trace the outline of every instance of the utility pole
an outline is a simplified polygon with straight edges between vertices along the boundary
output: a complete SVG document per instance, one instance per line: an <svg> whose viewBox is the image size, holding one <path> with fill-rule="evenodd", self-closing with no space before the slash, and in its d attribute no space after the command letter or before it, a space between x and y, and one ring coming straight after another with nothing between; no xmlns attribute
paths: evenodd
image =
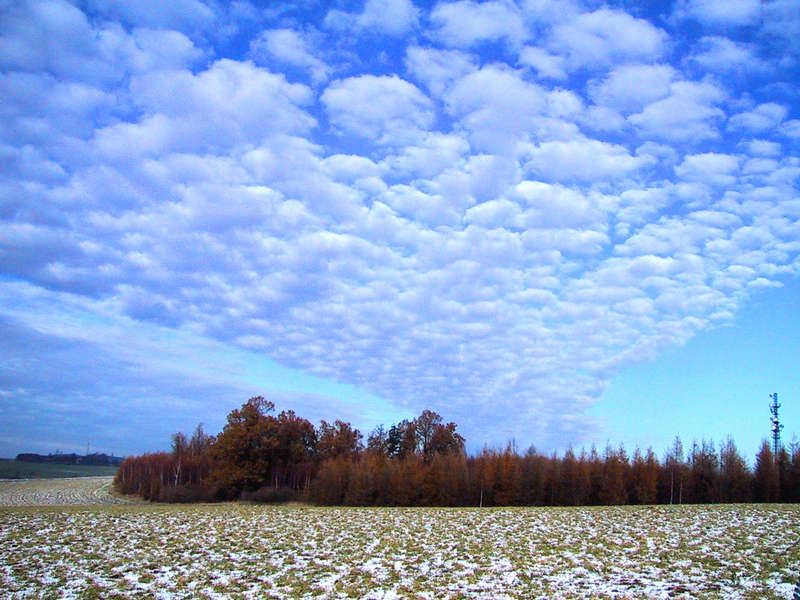
<svg viewBox="0 0 800 600"><path fill-rule="evenodd" d="M772 400L770 408L772 427L771 426L773 441L773 453L776 461L777 460L779 451L781 449L780 432L783 428L783 424L780 424L778 412L781 406L778 402L778 396L777 392L769 395Z"/></svg>

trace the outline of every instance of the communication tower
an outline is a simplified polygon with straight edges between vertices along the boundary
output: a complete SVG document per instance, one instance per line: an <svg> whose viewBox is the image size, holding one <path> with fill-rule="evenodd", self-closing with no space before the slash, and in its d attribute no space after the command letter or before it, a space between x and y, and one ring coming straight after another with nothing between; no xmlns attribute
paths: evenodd
<svg viewBox="0 0 800 600"><path fill-rule="evenodd" d="M772 427L771 426L773 441L773 452L776 459L777 459L778 453L781 447L780 437L780 433L784 426L780 422L778 412L781 406L778 402L778 396L777 392L769 395L772 400L772 404L770 406L771 419Z"/></svg>

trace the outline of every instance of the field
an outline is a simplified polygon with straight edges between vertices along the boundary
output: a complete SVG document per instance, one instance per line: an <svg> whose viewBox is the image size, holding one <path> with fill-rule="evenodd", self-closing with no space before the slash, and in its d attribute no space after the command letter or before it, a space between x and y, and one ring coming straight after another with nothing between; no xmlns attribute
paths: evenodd
<svg viewBox="0 0 800 600"><path fill-rule="evenodd" d="M116 474L118 467L112 466L90 465L77 465L29 462L6 459L0 459L0 479L17 478L29 479L34 478L47 478L112 476Z"/></svg>
<svg viewBox="0 0 800 600"><path fill-rule="evenodd" d="M296 505L275 507L234 504L178 506L135 504L99 504L81 506L0 508L0 589L9 590L11 598L262 598L459 599L670 598L790 599L800 564L800 546L786 549L800 538L800 507L781 505L756 506L499 509L395 509L319 508ZM94 498L125 502L101 490L108 480L85 481L84 492L60 496L76 501ZM33 504L46 500L42 490L19 501Z"/></svg>
<svg viewBox="0 0 800 600"><path fill-rule="evenodd" d="M47 506L91 506L135 503L130 499L122 498L113 493L112 483L113 477L90 477L47 479L13 480L0 480L0 507Z"/></svg>

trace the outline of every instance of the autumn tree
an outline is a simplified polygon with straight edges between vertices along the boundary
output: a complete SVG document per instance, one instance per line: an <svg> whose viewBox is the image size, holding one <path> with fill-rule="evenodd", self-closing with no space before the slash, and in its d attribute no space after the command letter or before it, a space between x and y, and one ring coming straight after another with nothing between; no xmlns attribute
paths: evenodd
<svg viewBox="0 0 800 600"><path fill-rule="evenodd" d="M421 457L412 453L403 460L393 462L390 476L391 504L401 506L414 506L419 504L424 478L424 463Z"/></svg>
<svg viewBox="0 0 800 600"><path fill-rule="evenodd" d="M375 428L372 432L370 432L367 439L366 450L371 453L376 455L385 456L389 455L388 442L388 433L382 424Z"/></svg>
<svg viewBox="0 0 800 600"><path fill-rule="evenodd" d="M756 458L754 477L754 500L757 502L779 502L780 488L779 473L775 458L768 442L764 440Z"/></svg>
<svg viewBox="0 0 800 600"><path fill-rule="evenodd" d="M510 443L502 453L496 453L490 458L495 462L496 466L494 470L495 474L494 483L492 493L492 500L495 505L502 506L514 505L519 503L521 480L521 473L519 457Z"/></svg>
<svg viewBox="0 0 800 600"><path fill-rule="evenodd" d="M690 501L694 503L711 503L719 501L719 467L717 454L713 442L703 440L701 444L694 443L690 457L689 484Z"/></svg>
<svg viewBox="0 0 800 600"><path fill-rule="evenodd" d="M316 443L316 432L311 422L295 414L291 409L280 413L275 421L276 433L276 443L272 445L270 453L270 483L274 488L285 487L291 490L298 491L307 487L313 474L314 467L313 463Z"/></svg>
<svg viewBox="0 0 800 600"><path fill-rule="evenodd" d="M335 457L322 463L310 487L310 499L317 504L328 505L339 505L343 504L349 483L350 469L350 462L342 457Z"/></svg>
<svg viewBox="0 0 800 600"><path fill-rule="evenodd" d="M202 490L196 489L203 484L212 468L212 461L209 450L215 439L204 432L202 424L199 424L190 439L182 432L178 432L172 435L171 488L181 487L181 491L174 491L170 493L174 498L186 500L197 499L206 495Z"/></svg>
<svg viewBox="0 0 800 600"><path fill-rule="evenodd" d="M443 505L451 506L470 504L468 495L469 477L466 456L462 451L458 453L439 453L434 456L431 463L432 468L438 469L439 478L437 502Z"/></svg>
<svg viewBox="0 0 800 600"><path fill-rule="evenodd" d="M720 450L720 501L725 502L749 502L752 494L752 476L745 461L739 453L732 439L728 438Z"/></svg>
<svg viewBox="0 0 800 600"><path fill-rule="evenodd" d="M357 458L363 448L361 442L362 434L348 423L338 420L332 425L322 420L317 435L316 452L318 460L324 460L340 456L351 460Z"/></svg>
<svg viewBox="0 0 800 600"><path fill-rule="evenodd" d="M657 459L651 448L648 448L645 455L637 448L635 451L631 468L631 490L630 495L632 504L656 504L658 497L658 485L660 469Z"/></svg>
<svg viewBox="0 0 800 600"><path fill-rule="evenodd" d="M603 462L596 448L593 444L588 454L585 458L587 471L589 475L590 487L589 500L589 504L594 505L602 504L601 495L601 487L603 479Z"/></svg>
<svg viewBox="0 0 800 600"><path fill-rule="evenodd" d="M418 439L415 421L404 420L397 424L396 434L398 437L396 456L402 459L409 457L416 454L418 443Z"/></svg>
<svg viewBox="0 0 800 600"><path fill-rule="evenodd" d="M465 438L456 432L456 425L452 422L445 424L435 424L430 443L430 455L463 454L465 446Z"/></svg>
<svg viewBox="0 0 800 600"><path fill-rule="evenodd" d="M186 435L182 432L177 432L171 436L171 448L172 454L177 458L181 458L187 456L189 453L189 443Z"/></svg>
<svg viewBox="0 0 800 600"><path fill-rule="evenodd" d="M202 456L207 452L213 444L216 439L212 436L207 434L204 429L203 423L199 423L188 442L188 452L190 457L195 458Z"/></svg>
<svg viewBox="0 0 800 600"><path fill-rule="evenodd" d="M789 476L788 487L788 495L782 499L787 502L800 502L800 445L793 443L791 446L791 463L788 478Z"/></svg>
<svg viewBox="0 0 800 600"><path fill-rule="evenodd" d="M580 460L576 457L573 450L569 448L561 460L559 481L554 483L557 487L556 493L557 503L570 506L580 506L588 503L590 492L589 472L585 464L585 455Z"/></svg>
<svg viewBox="0 0 800 600"><path fill-rule="evenodd" d="M378 492L379 480L378 458L374 455L363 456L357 461L348 460L348 479L343 504L354 506L368 506L374 504Z"/></svg>
<svg viewBox="0 0 800 600"><path fill-rule="evenodd" d="M390 427L388 431L384 430L383 425L375 429L368 437L367 448L372 452L395 458L404 459L413 455L420 455L427 463L436 454L459 453L464 451L465 440L457 431L457 426L451 422L445 424L439 414L429 410L424 410L418 417L412 420L404 420Z"/></svg>
<svg viewBox="0 0 800 600"><path fill-rule="evenodd" d="M599 494L601 503L605 505L612 505L625 504L628 502L627 485L629 466L627 455L622 447L615 450L607 446L604 458Z"/></svg>
<svg viewBox="0 0 800 600"><path fill-rule="evenodd" d="M268 483L272 456L277 446L277 421L269 415L275 408L273 403L259 396L250 398L241 408L235 409L229 413L226 424L216 441L212 452L219 465L213 474L217 482L233 494L244 489L256 489Z"/></svg>
<svg viewBox="0 0 800 600"><path fill-rule="evenodd" d="M793 494L794 483L792 480L792 460L787 450L782 447L775 458L778 472L779 486L779 501L784 502L790 501Z"/></svg>
<svg viewBox="0 0 800 600"><path fill-rule="evenodd" d="M676 436L672 447L667 454L663 471L662 486L664 490L664 502L671 504L675 503L679 504L683 503L683 495L685 483L688 478L688 466L684 460L683 444L679 436Z"/></svg>
<svg viewBox="0 0 800 600"><path fill-rule="evenodd" d="M547 475L549 459L536 451L535 447L530 447L521 458L520 479L520 504L531 506L545 504L547 481Z"/></svg>
<svg viewBox="0 0 800 600"><path fill-rule="evenodd" d="M493 460L493 452L486 448L476 457L470 461L470 465L472 474L474 504L481 506L490 506L494 505L494 499L493 495L497 476L497 461Z"/></svg>

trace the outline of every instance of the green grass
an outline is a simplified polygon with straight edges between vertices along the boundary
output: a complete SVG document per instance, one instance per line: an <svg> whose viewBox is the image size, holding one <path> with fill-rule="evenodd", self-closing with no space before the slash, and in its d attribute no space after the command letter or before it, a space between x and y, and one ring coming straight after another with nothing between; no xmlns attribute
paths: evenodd
<svg viewBox="0 0 800 600"><path fill-rule="evenodd" d="M117 472L119 467L111 466L83 465L72 465L45 463L36 463L20 461L9 459L0 459L0 479L15 479L19 478L32 479L45 479L77 477L114 476Z"/></svg>

